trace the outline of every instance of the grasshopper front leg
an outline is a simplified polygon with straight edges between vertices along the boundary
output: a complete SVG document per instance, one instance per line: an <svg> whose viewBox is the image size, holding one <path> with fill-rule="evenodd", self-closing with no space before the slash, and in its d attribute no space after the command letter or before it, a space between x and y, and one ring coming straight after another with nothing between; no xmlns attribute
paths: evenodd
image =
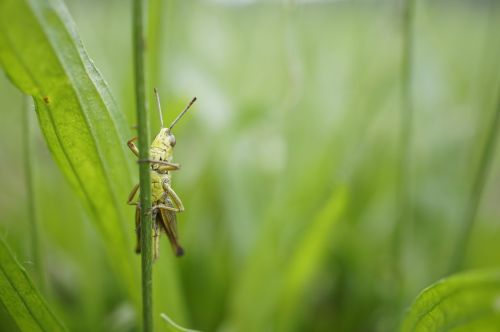
<svg viewBox="0 0 500 332"><path fill-rule="evenodd" d="M176 163L173 163L165 161L149 159L145 159L147 160L140 160L138 161L139 163L144 162L150 163L156 165L158 165L157 170L161 172L171 171L175 171L180 169L180 165ZM137 147L134 142L138 140L137 136L127 141L127 145L132 152L138 157L139 157L139 151Z"/></svg>
<svg viewBox="0 0 500 332"><path fill-rule="evenodd" d="M138 205L138 203L137 202L133 202L135 196L139 188L139 184L136 184L133 188L128 197L127 204L130 205Z"/></svg>
<svg viewBox="0 0 500 332"><path fill-rule="evenodd" d="M139 139L138 138L137 136L135 137L134 137L128 141L127 140L127 144L130 150L138 157L139 157L139 151L137 147L134 142Z"/></svg>
<svg viewBox="0 0 500 332"><path fill-rule="evenodd" d="M160 160L147 159L145 160L138 160L139 163L149 163L154 165L158 165L155 169L155 171L159 171L161 173L165 173L169 171L175 171L180 169L180 164L174 163L169 162Z"/></svg>

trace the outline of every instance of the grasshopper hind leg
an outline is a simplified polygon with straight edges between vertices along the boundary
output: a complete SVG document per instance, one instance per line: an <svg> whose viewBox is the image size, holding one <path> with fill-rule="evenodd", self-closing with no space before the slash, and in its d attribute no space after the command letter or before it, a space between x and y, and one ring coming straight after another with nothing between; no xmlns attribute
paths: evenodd
<svg viewBox="0 0 500 332"><path fill-rule="evenodd" d="M135 252L138 254L142 253L141 252L141 233L140 210L140 205L137 205L136 207L135 220L135 224L136 240L137 238Z"/></svg>
<svg viewBox="0 0 500 332"><path fill-rule="evenodd" d="M162 219L161 214L157 210L153 210L153 262L159 258L159 246L160 226L158 225L162 223L161 217ZM135 252L140 255L141 252L141 224L140 220L141 214L141 210L140 205L137 205L136 210L135 220L135 224L136 238L137 238Z"/></svg>
<svg viewBox="0 0 500 332"><path fill-rule="evenodd" d="M172 211L164 209L159 209L162 217L162 221L161 225L162 229L166 234L170 242L172 249L177 257L184 256L184 250L178 241L176 213ZM172 206L172 202L168 199L164 201L167 205Z"/></svg>
<svg viewBox="0 0 500 332"><path fill-rule="evenodd" d="M159 243L160 235L159 224L161 224L161 213L157 213L159 212L157 211L153 213L153 261L157 260L159 257Z"/></svg>

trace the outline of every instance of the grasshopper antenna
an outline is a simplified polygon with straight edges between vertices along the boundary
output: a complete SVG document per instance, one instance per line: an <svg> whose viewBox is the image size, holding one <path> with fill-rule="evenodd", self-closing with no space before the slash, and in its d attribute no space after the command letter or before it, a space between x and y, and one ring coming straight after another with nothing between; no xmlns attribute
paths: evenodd
<svg viewBox="0 0 500 332"><path fill-rule="evenodd" d="M192 105L197 99L195 96L186 107L177 117L172 123L169 128L169 131L171 131L171 130L174 126L180 119L189 109Z"/></svg>
<svg viewBox="0 0 500 332"><path fill-rule="evenodd" d="M156 88L154 88L154 93L156 97L157 105L160 119L161 127L162 128L164 128L163 122L162 111L161 112L160 98Z"/></svg>

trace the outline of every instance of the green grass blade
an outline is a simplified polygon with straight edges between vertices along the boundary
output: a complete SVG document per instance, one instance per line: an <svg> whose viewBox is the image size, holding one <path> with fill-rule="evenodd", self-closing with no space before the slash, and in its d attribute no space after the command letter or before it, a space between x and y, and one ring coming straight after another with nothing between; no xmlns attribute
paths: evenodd
<svg viewBox="0 0 500 332"><path fill-rule="evenodd" d="M5 71L13 83L21 90L34 98L40 125L48 145L59 166L93 217L105 243L110 258L120 279L138 301L134 287L137 283L134 269L130 227L126 226L132 217L127 218L125 201L131 185L132 158L128 155L125 142L129 135L124 117L118 110L102 77L88 57L78 36L73 23L63 4L59 1L0 0L0 60Z"/></svg>
<svg viewBox="0 0 500 332"><path fill-rule="evenodd" d="M33 162L33 145L32 121L30 118L30 113L33 109L33 104L30 97L24 97L23 114L23 158L27 197L27 204L29 228L30 255L34 265L35 280L43 293L45 285L45 274L44 261L42 253L42 248L40 238L40 226L36 209L34 183L34 169L35 165Z"/></svg>
<svg viewBox="0 0 500 332"><path fill-rule="evenodd" d="M455 275L441 280L426 289L419 295L406 316L401 331L405 332L418 331L497 331L500 324L500 270L490 271L467 272Z"/></svg>
<svg viewBox="0 0 500 332"><path fill-rule="evenodd" d="M160 315L163 320L168 323L167 328L168 326L167 330L173 332L198 332L200 331L185 328L177 324L169 317L166 314L162 313Z"/></svg>
<svg viewBox="0 0 500 332"><path fill-rule="evenodd" d="M345 207L346 201L346 192L345 188L338 188L330 197L312 221L310 226L305 232L302 237L298 239L298 243L293 254L290 258L290 263L287 268L279 308L281 314L279 331L285 331L290 330L295 323L294 319L298 309L300 301L303 297L307 288L322 265L323 259L327 253L326 249L330 243L334 229L340 219Z"/></svg>
<svg viewBox="0 0 500 332"><path fill-rule="evenodd" d="M464 258L469 245L471 234L482 197L485 185L486 185L492 161L494 157L497 144L497 139L500 126L500 89L497 95L496 107L494 111L493 117L489 125L485 142L482 148L478 167L475 174L464 216L464 220L460 230L458 240L454 251L454 255L451 261L450 272L455 272L462 268Z"/></svg>
<svg viewBox="0 0 500 332"><path fill-rule="evenodd" d="M0 237L0 300L8 313L18 327L20 331L64 331L66 330L62 323L57 319L32 283L25 270L16 260L4 240Z"/></svg>
<svg viewBox="0 0 500 332"><path fill-rule="evenodd" d="M294 237L293 244L287 246L285 251L291 254L279 255L279 250L276 244L278 236L271 227L263 236L263 243L269 243L265 248L267 255L261 254L257 256L259 261L250 262L245 271L236 291L234 300L231 324L231 328L235 330L260 331L269 327L269 321L273 320L277 325L272 327L278 331L292 330L299 312L304 309L299 304L321 267L332 237L348 200L348 194L344 187L340 187L331 193L315 215L309 220L305 229Z"/></svg>
<svg viewBox="0 0 500 332"><path fill-rule="evenodd" d="M396 279L401 285L405 282L400 260L404 249L404 239L407 229L411 228L412 220L411 185L410 181L412 156L412 141L413 119L412 84L412 70L413 48L414 41L413 30L415 11L415 4L414 0L405 0L402 14L402 49L401 72L401 107L399 156L398 175L396 202L396 221L394 231L393 256L394 271Z"/></svg>

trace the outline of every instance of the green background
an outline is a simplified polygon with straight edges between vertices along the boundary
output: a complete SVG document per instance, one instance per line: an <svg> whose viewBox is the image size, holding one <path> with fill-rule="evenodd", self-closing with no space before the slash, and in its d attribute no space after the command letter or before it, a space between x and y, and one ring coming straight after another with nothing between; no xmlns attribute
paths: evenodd
<svg viewBox="0 0 500 332"><path fill-rule="evenodd" d="M393 331L420 290L447 274L454 254L464 254L464 269L500 266L499 162L495 148L469 244L459 240L485 140L495 112L500 82L500 8L497 1L416 1L411 38L411 139L401 154L401 115L410 110L402 99L402 64L404 40L401 2L386 1L298 1L294 3L271 1L151 1L148 73L152 134L159 129L151 87L159 88L166 122L171 121L194 94L199 100L175 130L177 141L174 159L183 169L173 175L173 185L187 209L178 217L180 236L187 255L179 260L172 255L166 238L162 238L161 256L154 266L155 311L163 312L182 325L205 331ZM65 325L73 331L132 331L138 329L139 316L111 268L100 234L52 159L36 123L36 115L32 111L34 192L47 280L43 293ZM130 127L135 125L132 61L131 6L127 1L66 1L86 49L108 84ZM24 266L31 272L28 209L23 158L23 96L0 74L1 121L0 126L0 189L1 233ZM400 165L403 154L409 156L404 196L400 191ZM131 242L134 236L134 209L130 207L124 225L129 225ZM134 269L139 271L140 259L136 256ZM167 328L157 321L156 330Z"/></svg>

